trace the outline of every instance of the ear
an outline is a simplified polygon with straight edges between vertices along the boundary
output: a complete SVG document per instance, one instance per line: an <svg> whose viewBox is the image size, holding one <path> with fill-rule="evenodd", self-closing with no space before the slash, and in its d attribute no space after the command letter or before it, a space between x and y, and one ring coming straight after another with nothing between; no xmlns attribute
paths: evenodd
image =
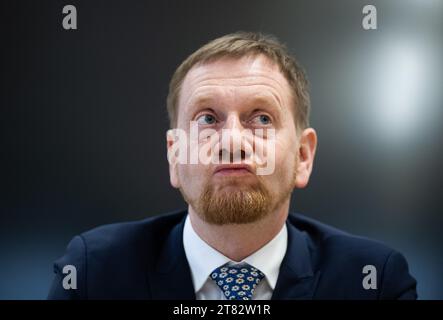
<svg viewBox="0 0 443 320"><path fill-rule="evenodd" d="M305 187L308 183L310 175L312 171L315 154L316 150L317 142L317 134L313 128L307 128L302 132L299 143L298 155L298 161L296 169L295 187L300 189Z"/></svg>
<svg viewBox="0 0 443 320"><path fill-rule="evenodd" d="M167 144L167 156L169 164L170 184L175 188L179 188L180 186L177 169L178 170L177 148L176 137L173 129L169 129L166 134Z"/></svg>

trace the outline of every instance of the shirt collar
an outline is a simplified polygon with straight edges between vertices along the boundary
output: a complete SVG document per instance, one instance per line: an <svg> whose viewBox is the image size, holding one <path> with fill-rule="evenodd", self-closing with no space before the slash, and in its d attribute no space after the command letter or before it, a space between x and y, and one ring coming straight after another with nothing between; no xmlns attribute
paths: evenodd
<svg viewBox="0 0 443 320"><path fill-rule="evenodd" d="M188 214L185 223L183 233L183 242L186 255L191 271L195 292L199 291L207 280L210 274L214 269L231 261L230 259L213 248L200 238L193 228ZM285 255L287 247L287 228L285 223L282 228L276 236L264 246L257 251L240 262L241 263L247 263L263 272L272 290L275 288L281 263Z"/></svg>

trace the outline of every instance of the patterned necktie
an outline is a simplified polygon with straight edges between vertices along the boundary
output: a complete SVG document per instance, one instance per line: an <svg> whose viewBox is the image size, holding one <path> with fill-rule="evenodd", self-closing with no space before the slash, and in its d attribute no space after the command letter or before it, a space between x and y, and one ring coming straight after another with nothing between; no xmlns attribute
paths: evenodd
<svg viewBox="0 0 443 320"><path fill-rule="evenodd" d="M255 289L259 282L264 278L264 274L259 270L247 264L233 265L230 266L228 262L227 264L217 268L211 273L210 277L220 288L228 300L251 300Z"/></svg>

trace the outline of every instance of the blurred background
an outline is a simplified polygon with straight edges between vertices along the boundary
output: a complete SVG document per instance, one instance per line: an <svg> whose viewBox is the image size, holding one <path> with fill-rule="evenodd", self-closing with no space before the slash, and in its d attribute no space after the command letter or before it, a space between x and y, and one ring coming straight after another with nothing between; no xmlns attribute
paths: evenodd
<svg viewBox="0 0 443 320"><path fill-rule="evenodd" d="M169 79L180 62L201 45L216 37L239 30L272 33L285 43L305 68L311 84L312 113L310 122L319 134L319 145L313 174L308 189L294 191L292 209L347 231L381 240L404 254L418 283L418 294L420 299L443 299L443 196L442 192L443 134L443 1L432 0L346 1L252 1L115 1L44 1L2 0L0 6L1 58L0 275L0 299L45 299L53 276L52 262L62 254L72 236L102 224L139 219L185 207L180 194L169 185L166 154L165 135L168 125L165 103ZM78 30L62 29L62 8L68 4L76 5L78 15ZM377 6L378 30L364 30L362 9L367 3Z"/></svg>

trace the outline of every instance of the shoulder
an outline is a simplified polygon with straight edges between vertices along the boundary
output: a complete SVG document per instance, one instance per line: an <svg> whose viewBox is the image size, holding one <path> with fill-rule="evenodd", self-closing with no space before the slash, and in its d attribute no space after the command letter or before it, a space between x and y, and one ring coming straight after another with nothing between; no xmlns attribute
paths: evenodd
<svg viewBox="0 0 443 320"><path fill-rule="evenodd" d="M299 214L290 214L287 222L302 233L309 250L313 269L320 274L319 292L324 292L325 297L352 294L354 299L366 298L366 297L386 299L416 298L416 281L409 273L408 263L403 255L383 242L365 237L354 235L336 228ZM362 290L362 281L372 270L374 273L377 290L373 291Z"/></svg>
<svg viewBox="0 0 443 320"><path fill-rule="evenodd" d="M300 214L295 213L291 213L288 218L288 222L303 233L311 249L321 250L324 254L327 251L331 251L335 254L339 254L341 253L349 257L349 254L354 255L352 254L367 256L386 256L390 254L392 250L389 246L380 241L352 234Z"/></svg>
<svg viewBox="0 0 443 320"><path fill-rule="evenodd" d="M137 221L116 223L100 226L80 234L79 236L87 247L91 252L104 252L116 250L135 250L141 245L144 249L147 247L155 247L162 242L162 239L166 239L173 228L182 221L186 214L186 210L182 210L151 217Z"/></svg>
<svg viewBox="0 0 443 320"><path fill-rule="evenodd" d="M138 221L115 223L97 227L76 236L69 242L65 254L54 263L55 278L48 297L52 299L72 299L105 298L111 296L117 298L125 296L130 292L136 297L144 297L146 293L146 283L142 278L157 260L161 250L172 229L183 221L187 211L181 210L148 218ZM64 276L63 268L68 265L74 266L76 270L76 280L78 284L76 290L63 290L62 283ZM107 293L99 288L107 287ZM113 292L112 288L119 288Z"/></svg>

